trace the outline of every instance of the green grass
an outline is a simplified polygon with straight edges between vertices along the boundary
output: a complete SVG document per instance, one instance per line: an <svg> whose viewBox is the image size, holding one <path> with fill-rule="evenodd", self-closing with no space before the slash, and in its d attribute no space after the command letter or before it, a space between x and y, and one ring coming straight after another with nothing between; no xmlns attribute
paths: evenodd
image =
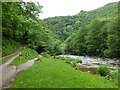
<svg viewBox="0 0 120 90"><path fill-rule="evenodd" d="M78 70L76 70L68 64L67 64L63 61L57 60L55 59L45 58L43 56L42 61L35 61L35 64L31 67L26 70L18 75L16 79L13 83L13 85L9 88L116 88L118 87L116 83L110 81L105 79L104 77L100 77L99 75L94 75L86 72L82 72Z"/></svg>
<svg viewBox="0 0 120 90"><path fill-rule="evenodd" d="M38 53L34 50L29 48L27 49L26 49L22 52L22 56L19 56L14 59L11 64L12 65L19 65L24 63L27 62L27 61L35 58L38 57Z"/></svg>
<svg viewBox="0 0 120 90"><path fill-rule="evenodd" d="M10 56L4 58L0 60L0 64L4 63L9 59L17 55L22 51L23 51L23 48L16 53Z"/></svg>

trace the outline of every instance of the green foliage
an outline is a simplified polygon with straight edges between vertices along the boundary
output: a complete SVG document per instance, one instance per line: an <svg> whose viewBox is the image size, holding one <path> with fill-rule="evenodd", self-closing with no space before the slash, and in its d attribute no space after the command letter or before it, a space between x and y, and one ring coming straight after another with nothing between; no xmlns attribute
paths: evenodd
<svg viewBox="0 0 120 90"><path fill-rule="evenodd" d="M99 75L95 75L85 72L83 72L76 70L67 64L62 61L54 59L48 58L44 58L42 57L43 62L35 62L33 66L23 72L20 73L15 80L10 88L118 88L118 85L113 82L111 82L107 80L102 77L99 77Z"/></svg>
<svg viewBox="0 0 120 90"><path fill-rule="evenodd" d="M71 35L73 30L74 31L73 27L70 25L74 24L74 23L73 19L69 16L64 16L66 17L61 16L59 17L49 18L44 20L44 21L46 24L48 29L49 29L55 33L58 37L60 40L65 40L69 35L70 37L70 33Z"/></svg>
<svg viewBox="0 0 120 90"><path fill-rule="evenodd" d="M28 47L36 50L40 47L44 47L41 51L48 51L51 55L55 54L55 55L60 53L59 46L60 42L52 31L48 30L45 26L45 25L42 20L39 19L39 15L42 11L41 12L42 6L38 4L40 3L26 2L2 2L2 29L3 37L8 39L16 41L22 43L24 45L28 44L27 45ZM3 48L7 49L4 47L3 47ZM6 51L5 51L6 53L8 52ZM39 51L41 50L37 50Z"/></svg>
<svg viewBox="0 0 120 90"><path fill-rule="evenodd" d="M105 24L106 21L99 19L94 19L89 25L88 27L89 31L87 33L86 37L86 41L87 47L88 55L98 56L99 55L103 55L103 52L106 46L105 43L106 38L107 34L106 36L106 30L105 32L104 26L106 23Z"/></svg>
<svg viewBox="0 0 120 90"><path fill-rule="evenodd" d="M117 82L118 82L118 78L119 74L118 76L118 70L115 70L113 71L108 75L106 77L107 80L113 80Z"/></svg>
<svg viewBox="0 0 120 90"><path fill-rule="evenodd" d="M120 42L119 44L120 40L120 27L118 26L118 22L120 22L120 17L115 17L115 19L114 17L108 25L108 29L107 32L108 30L108 35L106 41L108 47L109 48L104 51L104 52L106 56L113 57L120 57L119 54L120 56Z"/></svg>
<svg viewBox="0 0 120 90"><path fill-rule="evenodd" d="M100 56L115 57L119 57L120 53L120 33L119 29L120 30L118 26L118 21L120 20L119 17L117 17L110 19L110 20L98 18L96 18L88 25L82 26L76 34L70 36L66 41L66 53L78 55L83 55L96 56Z"/></svg>
<svg viewBox="0 0 120 90"><path fill-rule="evenodd" d="M118 81L119 73L119 71L117 70L114 71L110 73L111 78Z"/></svg>
<svg viewBox="0 0 120 90"><path fill-rule="evenodd" d="M39 56L38 59L35 61L42 61L42 60Z"/></svg>
<svg viewBox="0 0 120 90"><path fill-rule="evenodd" d="M76 63L82 63L82 60L80 59L75 59L68 57L56 56L55 58L59 60L63 60L64 62L69 64L74 67L76 66Z"/></svg>
<svg viewBox="0 0 120 90"><path fill-rule="evenodd" d="M12 53L13 54L9 56L1 59L0 61L0 65L1 64L5 62L9 59L17 55L22 51L25 49L23 47L22 49L15 53L14 54ZM7 48L7 50L8 50L8 49Z"/></svg>
<svg viewBox="0 0 120 90"><path fill-rule="evenodd" d="M77 63L82 63L82 60L81 59L77 59Z"/></svg>
<svg viewBox="0 0 120 90"><path fill-rule="evenodd" d="M51 56L47 53L49 52L43 52L40 54L44 57L50 58L49 57Z"/></svg>
<svg viewBox="0 0 120 90"><path fill-rule="evenodd" d="M13 53L17 51L19 49L20 49L21 44L18 42L11 40L5 39L7 38L2 38L2 56L8 55Z"/></svg>
<svg viewBox="0 0 120 90"><path fill-rule="evenodd" d="M68 58L68 60L67 58L65 62L69 64L74 67L76 66L76 63L82 63L82 60L80 59L76 59Z"/></svg>
<svg viewBox="0 0 120 90"><path fill-rule="evenodd" d="M3 2L2 5L2 16L4 17L2 17L3 37L15 40L23 43L24 44L29 43L27 42L32 43L27 40L30 39L28 40L33 40L33 35L36 39L37 35L38 34L35 34L39 29L42 33L42 23L40 23L40 22L37 18L39 14L41 11L41 7L40 5L36 3L37 4L30 2L25 2L27 3L23 2ZM31 37L30 31L31 32L34 32ZM34 42L35 44L35 41Z"/></svg>
<svg viewBox="0 0 120 90"><path fill-rule="evenodd" d="M29 60L31 60L38 57L38 54L35 50L28 48L26 49L21 52L21 56L16 57L12 62L11 65L19 65L24 63L28 61Z"/></svg>
<svg viewBox="0 0 120 90"><path fill-rule="evenodd" d="M55 59L64 60L66 60L68 58L60 56L55 56Z"/></svg>
<svg viewBox="0 0 120 90"><path fill-rule="evenodd" d="M106 76L110 74L110 70L109 70L107 65L103 64L101 65L100 65L97 72L102 76Z"/></svg>
<svg viewBox="0 0 120 90"><path fill-rule="evenodd" d="M66 53L68 53L78 55L86 55L86 48L87 50L85 36L86 36L87 30L86 26L83 25L81 28L79 28L78 32L74 35L73 35L69 38L66 40Z"/></svg>
<svg viewBox="0 0 120 90"><path fill-rule="evenodd" d="M104 6L91 11L85 11L81 10L80 13L77 14L72 16L59 16L51 18L48 18L43 21L47 24L47 27L56 34L58 35L59 39L64 40L66 40L70 35L71 37L71 34L77 33L79 28L80 27L84 24L87 25L94 19L97 17L98 18L108 19L108 20L116 16L118 16L118 2L113 2L115 3L110 3Z"/></svg>
<svg viewBox="0 0 120 90"><path fill-rule="evenodd" d="M120 29L117 22L119 22L119 17L114 17L118 15L117 6L118 2L111 3L100 8L90 11L85 11L81 10L79 14L71 16L63 16L45 19L46 20L41 20L38 18L40 13L41 13L42 6L37 3L29 2L3 2L2 5L2 26L3 38L5 38L11 41L14 41L19 42L23 44L27 44L28 47L36 50L40 53L44 51L53 56L61 54L65 54L65 50L67 54L84 55L99 56L118 57L119 57L120 53ZM14 51L10 50L11 52L7 51L7 50L6 46L3 46L3 51L3 55L6 55L10 53ZM64 50L62 49L63 47L60 43L65 43ZM3 42L3 45L6 43L7 46L7 42ZM15 44L15 49L17 45L18 44ZM64 40L66 40L64 42L60 42Z"/></svg>
<svg viewBox="0 0 120 90"><path fill-rule="evenodd" d="M57 38L61 39L62 41L65 40L64 42L66 45L64 48L66 52L66 54L79 55L99 56L114 57L119 57L120 53L120 43L119 45L120 39L120 33L118 23L120 19L118 18L120 17L116 17L118 14L118 2L113 2L115 3L110 3L104 6L94 10L90 11L85 11L81 10L79 14L71 16L61 16L50 18L45 19L44 21L47 25L48 28L56 34L59 36Z"/></svg>
<svg viewBox="0 0 120 90"><path fill-rule="evenodd" d="M61 41L60 40L55 38L54 34L51 32L50 33L47 37L49 38L45 40L47 41L46 42L45 51L49 53L47 54L53 55L51 56L55 56L57 54L61 54L62 50L61 52L61 45L60 47Z"/></svg>

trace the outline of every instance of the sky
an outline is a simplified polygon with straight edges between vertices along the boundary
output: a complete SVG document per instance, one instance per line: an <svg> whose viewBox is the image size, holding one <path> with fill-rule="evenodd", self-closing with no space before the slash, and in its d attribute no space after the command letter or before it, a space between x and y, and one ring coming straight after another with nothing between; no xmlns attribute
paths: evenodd
<svg viewBox="0 0 120 90"><path fill-rule="evenodd" d="M44 12L40 14L40 18L42 19L50 17L59 16L61 16L74 15L78 13L82 10L87 11L93 10L97 8L101 7L107 4L108 3L113 2L120 1L120 0L24 0L27 1L34 1L39 2L42 7L43 5L42 12Z"/></svg>

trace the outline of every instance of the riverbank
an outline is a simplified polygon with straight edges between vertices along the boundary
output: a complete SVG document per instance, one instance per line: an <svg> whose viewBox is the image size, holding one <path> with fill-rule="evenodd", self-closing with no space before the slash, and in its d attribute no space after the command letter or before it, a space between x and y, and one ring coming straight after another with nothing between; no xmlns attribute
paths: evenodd
<svg viewBox="0 0 120 90"><path fill-rule="evenodd" d="M118 58L112 58L114 59L108 58L95 57L83 56L69 55L58 55L62 57L67 57L75 59L81 59L82 61L82 63L77 63L77 65L82 66L88 68L98 68L100 64L108 64L108 68L114 70L120 68L120 61L119 63L120 59Z"/></svg>

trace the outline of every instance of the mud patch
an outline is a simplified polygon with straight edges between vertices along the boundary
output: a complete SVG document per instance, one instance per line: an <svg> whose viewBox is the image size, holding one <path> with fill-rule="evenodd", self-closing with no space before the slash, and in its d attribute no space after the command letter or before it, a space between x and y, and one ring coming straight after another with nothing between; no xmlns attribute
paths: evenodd
<svg viewBox="0 0 120 90"><path fill-rule="evenodd" d="M92 73L92 74L96 74L97 70L96 68L89 68L81 66L76 66L78 67L80 71Z"/></svg>

